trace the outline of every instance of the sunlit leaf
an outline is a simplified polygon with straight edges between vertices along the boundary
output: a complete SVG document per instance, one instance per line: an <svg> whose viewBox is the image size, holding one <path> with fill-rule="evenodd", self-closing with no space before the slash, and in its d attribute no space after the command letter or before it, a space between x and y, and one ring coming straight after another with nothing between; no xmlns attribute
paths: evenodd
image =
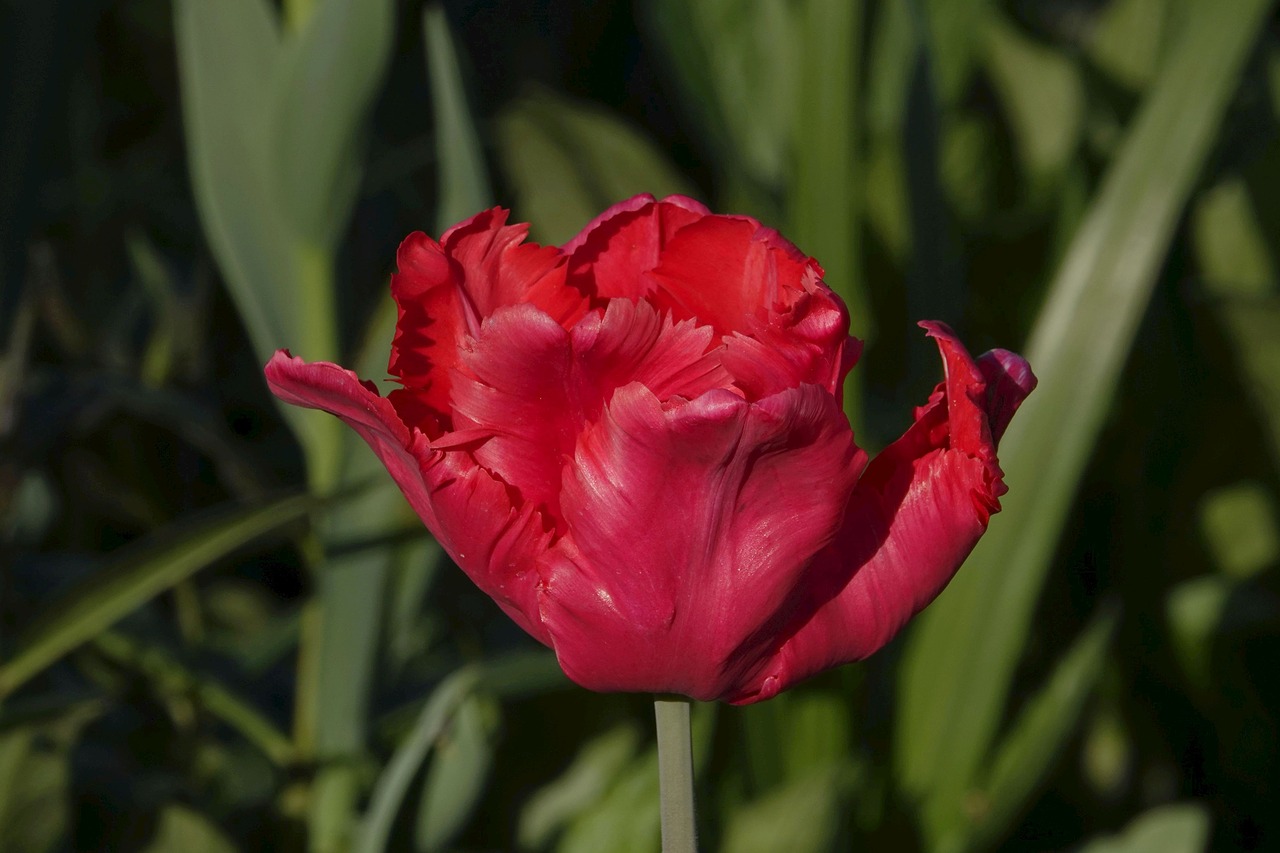
<svg viewBox="0 0 1280 853"><path fill-rule="evenodd" d="M1110 168L1056 275L1025 351L1041 382L1004 438L999 455L1010 487L1004 510L944 595L922 616L908 641L900 687L900 715L895 760L903 785L921 804L926 831L934 844L946 833L984 762L1003 715L1010 681L1025 642L1035 604L1078 483L1095 442L1177 222L1270 3L1258 0L1227 6L1206 0L1189 5L1186 27Z"/></svg>
<svg viewBox="0 0 1280 853"><path fill-rule="evenodd" d="M599 108L569 100L548 91L541 91L512 103L498 118L499 157L515 191L518 217L532 223L531 233L539 242L563 244L608 206L643 191L659 196L691 192L690 187L655 146L627 124Z"/></svg>
<svg viewBox="0 0 1280 853"><path fill-rule="evenodd" d="M992 82L1003 103L1024 168L1034 183L1052 180L1065 169L1074 153L1081 133L1084 110L1084 89L1080 75L1069 56L1033 42L995 14L989 16L985 34L985 66Z"/></svg>
<svg viewBox="0 0 1280 853"><path fill-rule="evenodd" d="M418 852L445 850L451 841L466 825L483 794L493 760L501 708L493 700L473 693L463 701L440 739L436 754L427 771L416 818L415 848Z"/></svg>
<svg viewBox="0 0 1280 853"><path fill-rule="evenodd" d="M1211 825L1208 809L1198 804L1176 804L1151 809L1134 820L1120 834L1095 840L1081 848L1081 853L1201 853L1207 849Z"/></svg>
<svg viewBox="0 0 1280 853"><path fill-rule="evenodd" d="M188 806L175 804L167 806L160 811L156 829L149 843L142 848L143 853L169 853L180 850L184 853L234 853L237 849L231 839L208 819Z"/></svg>
<svg viewBox="0 0 1280 853"><path fill-rule="evenodd" d="M529 800L520 817L518 835L522 848L543 849L568 822L600 801L612 781L633 757L640 740L635 726L624 724L611 729L586 743L563 774L537 791Z"/></svg>

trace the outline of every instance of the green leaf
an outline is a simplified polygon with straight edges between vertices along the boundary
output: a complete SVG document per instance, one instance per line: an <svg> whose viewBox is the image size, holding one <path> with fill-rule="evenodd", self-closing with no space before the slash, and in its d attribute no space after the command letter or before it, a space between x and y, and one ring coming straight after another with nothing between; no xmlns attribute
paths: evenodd
<svg viewBox="0 0 1280 853"><path fill-rule="evenodd" d="M1131 822L1121 834L1094 840L1081 849L1080 853L1200 853L1207 850L1211 825L1208 809L1200 804L1189 803L1163 806L1149 810Z"/></svg>
<svg viewBox="0 0 1280 853"><path fill-rule="evenodd" d="M293 746L288 737L269 719L249 701L238 696L209 674L192 670L163 648L115 631L105 631L92 641L99 651L117 663L132 668L149 678L162 693L192 698L210 715L219 719L237 732L279 767L288 767L294 758Z"/></svg>
<svg viewBox="0 0 1280 853"><path fill-rule="evenodd" d="M606 207L639 193L649 192L657 196L690 192L689 186L655 146L622 121L600 109L563 98L546 90L515 101L498 118L499 157L514 189L520 218L532 222L531 234L541 243L564 244Z"/></svg>
<svg viewBox="0 0 1280 853"><path fill-rule="evenodd" d="M492 188L479 137L468 105L460 62L442 4L433 1L424 7L422 20L436 131L436 148L439 165L439 194L436 213L436 225L439 232L492 204Z"/></svg>
<svg viewBox="0 0 1280 853"><path fill-rule="evenodd" d="M828 763L735 810L728 819L722 849L734 853L761 853L784 850L796 853L819 853L835 849L843 821L842 801L851 784L852 773L845 765Z"/></svg>
<svg viewBox="0 0 1280 853"><path fill-rule="evenodd" d="M37 853L61 849L59 844L72 821L71 784L71 753L83 727L102 711L98 702L82 702L72 706L54 719L17 725L0 730L0 841L5 849Z"/></svg>
<svg viewBox="0 0 1280 853"><path fill-rule="evenodd" d="M1077 721L1107 662L1107 654L1117 620L1115 609L1107 608L1082 634L1059 662L1050 679L1027 704L995 750L989 775L978 797L970 799L970 812L978 812L972 847L988 847L1002 836L1036 793L1076 726ZM971 846L957 839L956 848Z"/></svg>
<svg viewBox="0 0 1280 853"><path fill-rule="evenodd" d="M313 360L337 359L337 318L333 307L332 274L333 247L302 236L280 191L293 189L281 179L276 132L280 122L293 120L294 105L278 103L277 80L291 80L303 87L307 70L297 39L282 41L275 16L265 0L174 0L175 35L189 167L201 223L234 302L245 323L257 357L264 364L278 348L289 347ZM280 410L305 446L311 482L322 492L332 486L338 461L338 422L280 403ZM346 218L348 208L329 207L324 215Z"/></svg>
<svg viewBox="0 0 1280 853"><path fill-rule="evenodd" d="M954 106L965 94L981 48L984 28L990 14L991 0L925 0L929 37L929 59L939 100L947 108ZM908 5L915 6L919 0L908 0ZM914 14L920 14L920 10L913 10Z"/></svg>
<svg viewBox="0 0 1280 853"><path fill-rule="evenodd" d="M1083 82L1075 64L1067 54L1036 44L999 16L989 15L986 31L985 67L1003 104L1023 166L1034 186L1041 187L1057 178L1069 164L1076 150L1082 129L1085 102Z"/></svg>
<svg viewBox="0 0 1280 853"><path fill-rule="evenodd" d="M864 193L857 168L859 61L864 4L858 0L809 0L798 14L807 48L800 59L800 80L790 148L793 160L788 206L789 236L803 251L819 260L826 272L825 281L844 299L849 309L852 333L866 339L873 331L871 312L860 262L858 201ZM846 392L845 403L856 431L861 427L859 410L860 396L855 387Z"/></svg>
<svg viewBox="0 0 1280 853"><path fill-rule="evenodd" d="M110 627L115 622L160 593L232 551L305 516L315 503L306 496L291 496L260 507L246 508L239 506L224 509L198 520L177 524L116 552L104 567L66 593L45 611L25 634L12 658L0 668L0 697L7 695L71 650Z"/></svg>
<svg viewBox="0 0 1280 853"><path fill-rule="evenodd" d="M293 283L299 275L298 258L291 252L292 234L278 213L272 192L266 149L271 119L269 89L279 61L280 39L277 22L264 0L174 0L175 35L189 166L202 225L260 358L264 360L279 346L303 344L292 313Z"/></svg>
<svg viewBox="0 0 1280 853"><path fill-rule="evenodd" d="M707 0L697 3L663 0L648 5L648 21L684 92L689 112L715 147L727 178L736 174L773 191L784 187L790 172L791 145L804 59L808 48L802 37L805 15L793 13L794 5L786 0Z"/></svg>
<svg viewBox="0 0 1280 853"><path fill-rule="evenodd" d="M1259 575L1271 566L1280 563L1280 510L1272 493L1258 482L1241 482L1206 493L1201 500L1199 508L1200 530L1208 551L1219 571L1236 579L1245 579Z"/></svg>
<svg viewBox="0 0 1280 853"><path fill-rule="evenodd" d="M478 668L468 667L456 672L438 686L425 704L410 733L397 749L376 782L362 828L354 848L357 853L380 853L386 849L395 821L407 792L430 752L459 708L480 682L481 672Z"/></svg>
<svg viewBox="0 0 1280 853"><path fill-rule="evenodd" d="M223 832L205 817L187 806L174 804L164 807L159 814L158 824L150 843L142 848L143 853L171 853L176 850L185 853L236 853L237 847Z"/></svg>
<svg viewBox="0 0 1280 853"><path fill-rule="evenodd" d="M435 758L427 770L416 820L415 849L421 853L446 849L455 836L465 827L484 791L493 759L501 708L492 699L482 695L472 694L463 701L440 739Z"/></svg>
<svg viewBox="0 0 1280 853"><path fill-rule="evenodd" d="M1213 662L1219 636L1272 628L1280 623L1280 601L1270 590L1223 575L1211 574L1184 581L1171 590L1165 602L1165 613L1172 642L1172 650L1191 684L1198 690L1208 693L1223 674L1215 670Z"/></svg>
<svg viewBox="0 0 1280 853"><path fill-rule="evenodd" d="M1239 365L1240 382L1260 412L1267 436L1271 442L1272 460L1280 460L1280 297L1272 296L1265 298L1244 298L1226 297L1214 304L1214 308L1226 329L1230 344Z"/></svg>
<svg viewBox="0 0 1280 853"><path fill-rule="evenodd" d="M1223 296L1246 297L1264 297L1272 293L1277 277L1268 246L1269 240L1265 230L1259 222L1245 180L1238 176L1230 176L1203 193L1196 204L1192 218L1192 233L1198 264L1212 291Z"/></svg>
<svg viewBox="0 0 1280 853"><path fill-rule="evenodd" d="M641 739L634 725L623 724L609 730L586 743L562 775L539 790L529 799L520 816L518 834L521 848L545 849L560 830L574 818L599 803L611 783L633 758Z"/></svg>
<svg viewBox="0 0 1280 853"><path fill-rule="evenodd" d="M336 245L347 222L359 186L363 125L381 86L394 44L394 0L320 0L305 17L305 22L284 40L274 81L272 129L268 159L269 175L277 182L280 204L304 244L328 249ZM300 300L319 297L329 305L333 296L316 291L331 288L330 281L316 281L297 295ZM294 310L303 309L306 303L298 301Z"/></svg>
<svg viewBox="0 0 1280 853"><path fill-rule="evenodd" d="M1270 2L1255 0L1230 5L1204 0L1191 4L1185 29L1160 78L1143 105L1056 274L1026 351L1041 382L1005 435L999 457L1010 487L1003 512L939 601L922 616L908 640L900 683L900 718L894 761L903 786L921 805L927 837L935 844L982 768L1004 712L1010 682L1026 638L1035 604L1078 484L1095 443L1180 214L1203 163Z"/></svg>
<svg viewBox="0 0 1280 853"><path fill-rule="evenodd" d="M604 850L620 853L649 853L659 847L660 831L658 762L656 747L650 747L614 778L605 795L594 805L576 817L555 849L561 853L593 853ZM695 781L706 763L718 709L715 703L694 703L691 712L691 720Z"/></svg>
<svg viewBox="0 0 1280 853"><path fill-rule="evenodd" d="M1088 54L1096 65L1122 86L1133 91L1142 90L1156 78L1162 50L1169 34L1172 14L1168 0L1111 0L1090 30Z"/></svg>

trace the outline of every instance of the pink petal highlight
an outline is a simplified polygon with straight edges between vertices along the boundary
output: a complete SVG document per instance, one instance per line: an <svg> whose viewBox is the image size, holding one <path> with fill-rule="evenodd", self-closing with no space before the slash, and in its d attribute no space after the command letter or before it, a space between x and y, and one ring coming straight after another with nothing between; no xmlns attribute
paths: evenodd
<svg viewBox="0 0 1280 853"><path fill-rule="evenodd" d="M865 460L831 395L813 386L794 388L752 405L724 390L713 390L688 403L667 410L639 383L617 390L602 420L582 434L572 466L565 474L562 508L570 530L545 560L541 610L563 668L578 683L596 690L656 690L713 700L734 689L742 674L761 662L733 653L756 628L773 617L812 558L839 530L845 498Z"/></svg>
<svg viewBox="0 0 1280 853"><path fill-rule="evenodd" d="M475 459L518 490L524 500L546 507L551 517L559 519L560 478L563 466L572 456L579 432L596 418L617 387L639 380L662 400L677 396L692 397L730 382L715 353L707 353L712 331L689 322L673 324L669 318L660 318L649 304L613 299L606 309L588 314L568 333L544 313L530 304L504 307L485 320L478 337L463 344L461 369L454 374L452 399L456 433L444 436L436 445L474 442Z"/></svg>

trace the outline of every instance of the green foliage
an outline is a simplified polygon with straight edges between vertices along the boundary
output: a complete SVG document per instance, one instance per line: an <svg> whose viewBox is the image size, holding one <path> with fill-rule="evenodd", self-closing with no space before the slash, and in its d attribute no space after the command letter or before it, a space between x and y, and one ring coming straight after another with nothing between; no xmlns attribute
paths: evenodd
<svg viewBox="0 0 1280 853"><path fill-rule="evenodd" d="M143 0L128 4L7 4L0 17L0 142L21 182L0 182L0 444L0 645L0 848L45 853L71 849L348 851L485 849L655 851L659 835L652 707L645 699L580 691L447 561L361 440L324 415L273 405L260 366L278 348L351 366L381 387L397 314L385 287L398 240L415 228L435 233L497 202L546 242L561 243L605 207L637 192L684 193L773 224L822 263L868 347L845 397L860 443L873 450L890 442L939 377L913 321L945 319L976 349L1002 345L1027 354L1041 382L999 448L1010 493L967 567L894 648L755 707L694 707L699 830L704 850L1195 851L1275 846L1280 829L1270 798L1280 759L1274 669L1280 614L1280 39L1268 0L1060 0L1043 4L975 0L798 0L551 4L533 28L518 5L335 0Z"/></svg>

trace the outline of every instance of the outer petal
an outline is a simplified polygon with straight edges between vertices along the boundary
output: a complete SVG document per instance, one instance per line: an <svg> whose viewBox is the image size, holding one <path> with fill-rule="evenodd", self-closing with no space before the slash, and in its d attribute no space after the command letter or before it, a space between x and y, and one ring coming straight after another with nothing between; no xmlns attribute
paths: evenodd
<svg viewBox="0 0 1280 853"><path fill-rule="evenodd" d="M761 625L772 621L811 559L838 531L846 500L865 457L854 445L847 422L829 393L814 386L797 387L752 405L727 391L715 390L685 404L666 408L638 382L618 390L601 421L582 435L572 467L566 471L561 505L570 529L547 556L541 609L563 669L577 683L595 690L675 692L709 701L736 689L745 672L761 663L734 653Z"/></svg>
<svg viewBox="0 0 1280 853"><path fill-rule="evenodd" d="M888 642L904 624L942 590L981 536L1005 489L996 459L994 439L1036 382L1024 360L1006 351L991 352L975 363L951 331L941 324L925 326L938 341L948 377L903 436L871 462L853 494L840 535L815 561L809 583L797 588L791 608L799 617L789 626L778 623L778 637L787 637L756 682L743 684L731 701L747 703L765 699L801 680L833 666L865 658Z"/></svg>
<svg viewBox="0 0 1280 853"><path fill-rule="evenodd" d="M658 202L649 194L633 197L610 208L594 220L576 237L564 246L564 252L569 255L568 281L584 293L597 298L626 297L637 299L647 295L654 285L641 274L655 267L665 246L681 228L710 214L700 202L681 196L670 196Z"/></svg>
<svg viewBox="0 0 1280 853"><path fill-rule="evenodd" d="M423 433L405 425L389 401L379 396L372 383L361 382L353 372L326 362L309 364L281 349L273 357L264 370L272 391L287 403L331 412L349 425L371 446L422 520L457 564L525 630L546 644L550 638L538 619L536 556L545 550L551 535L544 531L541 518L529 508L515 509L505 486L463 453L432 451Z"/></svg>

